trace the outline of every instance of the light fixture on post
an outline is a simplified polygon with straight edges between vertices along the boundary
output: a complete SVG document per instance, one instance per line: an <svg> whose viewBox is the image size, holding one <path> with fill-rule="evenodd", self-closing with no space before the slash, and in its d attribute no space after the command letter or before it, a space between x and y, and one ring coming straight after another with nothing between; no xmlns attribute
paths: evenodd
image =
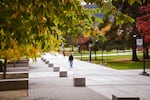
<svg viewBox="0 0 150 100"><path fill-rule="evenodd" d="M137 61L138 59L136 53L136 39L137 35L135 34L133 34L133 40L132 53L132 61Z"/></svg>
<svg viewBox="0 0 150 100"><path fill-rule="evenodd" d="M150 74L145 71L146 67L146 66L145 63L146 65L145 56L145 49L146 51L145 46L145 36L143 36L143 72L139 75L150 76L148 75Z"/></svg>
<svg viewBox="0 0 150 100"><path fill-rule="evenodd" d="M89 62L91 62L92 58L91 57L92 45L93 44L89 43Z"/></svg>

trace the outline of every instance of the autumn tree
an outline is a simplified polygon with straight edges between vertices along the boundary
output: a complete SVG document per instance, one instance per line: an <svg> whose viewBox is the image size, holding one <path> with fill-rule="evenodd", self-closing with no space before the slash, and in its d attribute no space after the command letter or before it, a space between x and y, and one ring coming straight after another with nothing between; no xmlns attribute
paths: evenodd
<svg viewBox="0 0 150 100"><path fill-rule="evenodd" d="M148 46L150 46L150 4L146 4L148 5L142 6L139 8L141 14L137 19L137 28L140 33L141 31L141 36L143 37L146 50L145 52L147 59L149 57L148 52Z"/></svg>
<svg viewBox="0 0 150 100"><path fill-rule="evenodd" d="M129 35L129 40L133 40L133 36L138 36L139 32L138 32L136 27L136 23L135 19L138 17L139 13L138 9L141 4L142 6L142 3L147 3L150 1L146 0L112 0L108 1L104 0L84 0L88 3L91 2L95 4L100 8L101 8L101 11L103 11L104 15L107 15L109 19L111 16L113 20L112 19L113 24L112 22L112 28L110 29L116 29L116 32L114 33L118 33L117 31L132 28L131 30L125 31L124 30L124 34L125 32L129 33L129 31L131 35ZM132 60L134 61L138 60L136 52L136 48L133 43L133 41L130 41L132 42L128 44L132 44L131 43L133 44L132 49L133 47L132 54ZM128 26L127 27L127 23L129 25L130 22L130 26ZM121 25L121 30L120 28ZM125 27L126 26L126 29ZM111 35L111 32L110 33Z"/></svg>
<svg viewBox="0 0 150 100"><path fill-rule="evenodd" d="M15 60L15 61L23 57L31 58L29 57L35 58L42 52L53 50L59 46L61 42L61 38L62 34L70 33L74 34L74 27L75 27L80 24L80 20L82 20L86 18L88 19L88 17L82 8L81 9L80 2L77 0L63 0L59 1L53 0L0 0L0 53L0 59L3 59L5 64L4 69L4 76L5 78L7 62Z"/></svg>

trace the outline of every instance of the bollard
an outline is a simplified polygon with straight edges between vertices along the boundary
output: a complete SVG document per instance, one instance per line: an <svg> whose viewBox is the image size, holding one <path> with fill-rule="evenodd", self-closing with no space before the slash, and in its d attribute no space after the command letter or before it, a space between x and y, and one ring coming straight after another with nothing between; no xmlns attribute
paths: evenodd
<svg viewBox="0 0 150 100"><path fill-rule="evenodd" d="M59 72L59 69L61 68L57 67L53 67L53 71L55 72Z"/></svg>
<svg viewBox="0 0 150 100"><path fill-rule="evenodd" d="M59 74L60 77L67 77L67 71L60 71Z"/></svg>
<svg viewBox="0 0 150 100"><path fill-rule="evenodd" d="M78 87L82 87L86 86L85 82L86 84L86 79L84 78L74 78L73 82L74 80L74 86Z"/></svg>
<svg viewBox="0 0 150 100"><path fill-rule="evenodd" d="M49 67L53 67L53 64L51 63L50 62Z"/></svg>
<svg viewBox="0 0 150 100"><path fill-rule="evenodd" d="M49 61L45 61L45 64L49 64Z"/></svg>

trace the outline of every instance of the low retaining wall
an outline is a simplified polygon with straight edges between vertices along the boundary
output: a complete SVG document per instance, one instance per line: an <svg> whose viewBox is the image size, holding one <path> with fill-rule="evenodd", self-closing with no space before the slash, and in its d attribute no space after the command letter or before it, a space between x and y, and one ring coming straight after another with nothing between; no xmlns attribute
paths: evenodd
<svg viewBox="0 0 150 100"><path fill-rule="evenodd" d="M24 90L19 90L5 91L0 91L0 100L15 100L17 98L27 97L28 95L28 90L26 89Z"/></svg>
<svg viewBox="0 0 150 100"><path fill-rule="evenodd" d="M18 60L17 63L16 61L14 65L14 62L9 62L7 65L7 67L28 67L29 65L29 61L27 60Z"/></svg>
<svg viewBox="0 0 150 100"><path fill-rule="evenodd" d="M120 96L112 95L112 100L140 100L140 98L138 97L125 96Z"/></svg>
<svg viewBox="0 0 150 100"><path fill-rule="evenodd" d="M24 78L28 78L28 76L29 78L28 73L6 73L6 79L13 79ZM4 78L3 77L3 73L0 73L0 79Z"/></svg>
<svg viewBox="0 0 150 100"><path fill-rule="evenodd" d="M4 91L13 90L19 90L28 89L28 79L2 79L4 80L0 80L0 91Z"/></svg>

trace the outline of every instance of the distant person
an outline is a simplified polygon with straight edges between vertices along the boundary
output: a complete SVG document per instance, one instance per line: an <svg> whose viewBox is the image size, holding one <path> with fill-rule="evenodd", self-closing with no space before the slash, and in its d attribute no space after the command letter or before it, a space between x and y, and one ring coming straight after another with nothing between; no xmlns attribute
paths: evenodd
<svg viewBox="0 0 150 100"><path fill-rule="evenodd" d="M73 66L73 62L74 56L73 58L72 52L69 56L69 58L70 68L74 67Z"/></svg>
<svg viewBox="0 0 150 100"><path fill-rule="evenodd" d="M63 50L62 53L65 58L65 50Z"/></svg>

